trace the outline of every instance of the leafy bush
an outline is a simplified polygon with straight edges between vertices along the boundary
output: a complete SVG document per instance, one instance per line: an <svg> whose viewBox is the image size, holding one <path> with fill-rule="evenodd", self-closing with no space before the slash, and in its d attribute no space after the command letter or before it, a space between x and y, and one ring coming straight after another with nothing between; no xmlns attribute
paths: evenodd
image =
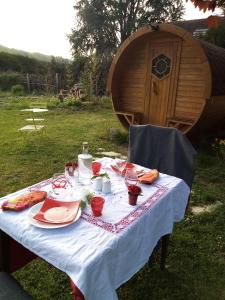
<svg viewBox="0 0 225 300"><path fill-rule="evenodd" d="M59 104L60 102L58 98L52 97L51 97L49 102L48 100L47 107L48 109L52 109L56 108Z"/></svg>
<svg viewBox="0 0 225 300"><path fill-rule="evenodd" d="M206 35L202 38L206 41L214 44L220 47L221 47L225 48L225 25L223 24L215 28L210 28L206 33Z"/></svg>
<svg viewBox="0 0 225 300"><path fill-rule="evenodd" d="M224 160L225 160L225 139L221 139L217 138L213 141L215 142L212 144L213 151L215 152L219 159Z"/></svg>
<svg viewBox="0 0 225 300"><path fill-rule="evenodd" d="M11 89L13 85L19 84L20 83L24 81L23 75L16 72L4 72L0 73L0 84L2 91L6 91Z"/></svg>
<svg viewBox="0 0 225 300"><path fill-rule="evenodd" d="M108 139L114 142L119 145L127 144L129 139L128 132L123 130L122 131L116 128L109 128L105 129L107 130L107 139Z"/></svg>
<svg viewBox="0 0 225 300"><path fill-rule="evenodd" d="M83 107L82 106L82 102L78 99L69 98L65 100L65 104L68 106L79 108Z"/></svg>
<svg viewBox="0 0 225 300"><path fill-rule="evenodd" d="M12 86L11 90L13 95L18 96L23 96L25 93L24 87L22 85L18 84L13 86Z"/></svg>
<svg viewBox="0 0 225 300"><path fill-rule="evenodd" d="M115 142L117 142L119 144L127 144L129 139L128 134L128 132L122 131L118 131L115 135L115 140L114 138Z"/></svg>
<svg viewBox="0 0 225 300"><path fill-rule="evenodd" d="M100 100L100 104L102 108L112 108L112 102L111 98L106 96L102 96L99 100Z"/></svg>

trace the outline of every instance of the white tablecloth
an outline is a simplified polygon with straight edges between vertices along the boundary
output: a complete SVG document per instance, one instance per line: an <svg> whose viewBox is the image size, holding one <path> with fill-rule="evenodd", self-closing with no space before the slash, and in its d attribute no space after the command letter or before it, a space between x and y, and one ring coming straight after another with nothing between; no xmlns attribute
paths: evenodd
<svg viewBox="0 0 225 300"><path fill-rule="evenodd" d="M86 300L113 300L117 299L116 289L134 275L147 262L154 247L161 236L172 232L174 222L179 221L183 218L189 194L189 188L183 181L177 178L162 174L154 185L142 185L143 195L138 197L138 206L132 206L128 205L127 189L122 178L111 171L110 165L114 160L105 158L100 161L110 176L112 183L112 193L105 196L105 204L102 217L93 217L89 207L84 210L79 220L73 224L59 229L42 229L30 225L27 217L28 211L18 212L0 212L0 228L17 241L34 253L69 275L84 295ZM49 181L45 181L35 187L48 191L50 187ZM0 205L3 200L9 199L20 193L24 193L26 189L0 199ZM78 185L73 192L78 195Z"/></svg>

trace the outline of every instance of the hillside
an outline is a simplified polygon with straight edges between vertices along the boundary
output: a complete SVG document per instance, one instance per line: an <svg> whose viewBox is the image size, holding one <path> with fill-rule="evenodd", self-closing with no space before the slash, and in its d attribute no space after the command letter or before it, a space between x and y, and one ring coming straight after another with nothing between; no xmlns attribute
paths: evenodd
<svg viewBox="0 0 225 300"><path fill-rule="evenodd" d="M32 53L21 50L16 49L12 48L9 48L2 45L0 45L0 52L4 52L17 55L21 55L32 58L42 61L46 62L50 62L53 56L41 54L42 53ZM56 61L60 62L63 61L67 60L67 59L60 57L55 57Z"/></svg>

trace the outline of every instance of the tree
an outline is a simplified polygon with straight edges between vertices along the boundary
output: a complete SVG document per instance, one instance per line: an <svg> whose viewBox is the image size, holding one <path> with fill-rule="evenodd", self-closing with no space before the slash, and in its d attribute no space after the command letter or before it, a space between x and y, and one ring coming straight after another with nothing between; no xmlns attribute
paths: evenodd
<svg viewBox="0 0 225 300"><path fill-rule="evenodd" d="M76 5L74 7L76 11L77 19L77 26L73 29L69 38L72 48L74 54L88 54L92 52L108 54L112 54L119 45L128 37L141 26L148 25L152 23L174 21L181 19L184 12L184 6L182 0L101 0L78 0Z"/></svg>
<svg viewBox="0 0 225 300"><path fill-rule="evenodd" d="M67 86L68 77L69 69L69 61L65 59L57 59L57 57L52 56L51 60L48 64L48 68L47 83L49 86L55 86L55 92L58 93L60 89L65 89Z"/></svg>
<svg viewBox="0 0 225 300"><path fill-rule="evenodd" d="M87 65L89 61L89 57L85 56L77 55L73 58L75 59L70 63L69 68L71 74L72 72L71 84L79 81L81 72L83 72L85 68L85 65Z"/></svg>
<svg viewBox="0 0 225 300"><path fill-rule="evenodd" d="M207 31L205 36L203 36L203 40L207 41L216 45L220 47L221 47L225 48L225 25L223 24L222 24L215 28L211 28Z"/></svg>
<svg viewBox="0 0 225 300"><path fill-rule="evenodd" d="M162 22L175 21L181 18L184 12L183 0L78 0L74 7L76 11L77 19L77 24L69 37L73 52L74 57L82 56L91 57L95 56L96 65L95 63L95 69L92 73L92 77L94 84L94 93L97 95L104 93L106 82L107 73L114 53L119 45L135 31L142 26L150 25L151 23Z"/></svg>

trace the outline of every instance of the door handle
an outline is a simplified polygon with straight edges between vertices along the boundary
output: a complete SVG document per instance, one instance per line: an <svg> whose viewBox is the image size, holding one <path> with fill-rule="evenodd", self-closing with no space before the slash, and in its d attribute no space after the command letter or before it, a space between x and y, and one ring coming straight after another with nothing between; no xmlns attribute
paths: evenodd
<svg viewBox="0 0 225 300"><path fill-rule="evenodd" d="M153 79L152 84L152 89L154 94L157 95L158 95L158 88L157 84Z"/></svg>

